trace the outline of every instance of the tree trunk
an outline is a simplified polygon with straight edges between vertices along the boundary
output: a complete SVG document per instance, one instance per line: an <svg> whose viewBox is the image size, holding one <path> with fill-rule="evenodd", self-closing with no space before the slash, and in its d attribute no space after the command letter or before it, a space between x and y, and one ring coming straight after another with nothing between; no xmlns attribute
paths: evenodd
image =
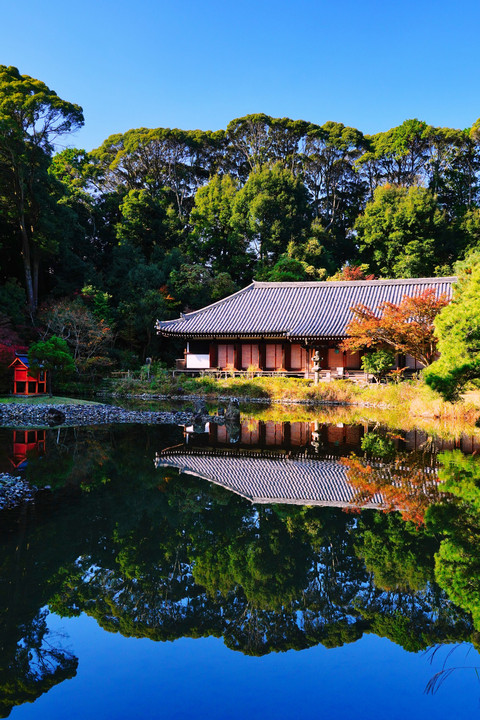
<svg viewBox="0 0 480 720"><path fill-rule="evenodd" d="M25 278L25 286L30 313L33 317L36 311L36 299L34 291L34 287L32 273L30 247L29 240L23 217L20 220L20 229L22 241L22 249L21 253L24 266Z"/></svg>

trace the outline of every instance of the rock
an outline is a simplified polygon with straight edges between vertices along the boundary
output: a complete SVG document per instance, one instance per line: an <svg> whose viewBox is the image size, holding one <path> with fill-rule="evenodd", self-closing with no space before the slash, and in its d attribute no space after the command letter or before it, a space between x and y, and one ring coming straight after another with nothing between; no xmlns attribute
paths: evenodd
<svg viewBox="0 0 480 720"><path fill-rule="evenodd" d="M225 411L225 420L230 421L236 422L240 423L240 411L239 406L237 400L232 400L227 407Z"/></svg>
<svg viewBox="0 0 480 720"><path fill-rule="evenodd" d="M207 415L208 413L207 407L204 399L196 399L194 405L196 414L203 415Z"/></svg>
<svg viewBox="0 0 480 720"><path fill-rule="evenodd" d="M45 415L45 420L49 426L56 426L65 423L66 418L65 413L57 409L53 408L49 408Z"/></svg>

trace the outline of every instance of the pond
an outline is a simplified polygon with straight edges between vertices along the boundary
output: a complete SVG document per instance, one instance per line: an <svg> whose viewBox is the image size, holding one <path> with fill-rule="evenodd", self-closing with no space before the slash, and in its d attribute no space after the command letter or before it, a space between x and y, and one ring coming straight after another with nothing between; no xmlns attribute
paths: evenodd
<svg viewBox="0 0 480 720"><path fill-rule="evenodd" d="M480 709L480 481L479 436L439 437L416 429L400 430L371 423L326 422L312 417L288 422L248 415L240 425L170 426L120 426L0 431L0 471L22 476L38 488L34 503L0 514L0 717L27 718L198 718L387 717L467 718Z"/></svg>

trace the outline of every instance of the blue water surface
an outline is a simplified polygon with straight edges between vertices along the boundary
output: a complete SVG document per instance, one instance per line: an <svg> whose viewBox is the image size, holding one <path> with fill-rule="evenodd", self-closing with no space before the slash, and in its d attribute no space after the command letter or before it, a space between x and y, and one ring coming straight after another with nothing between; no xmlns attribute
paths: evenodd
<svg viewBox="0 0 480 720"><path fill-rule="evenodd" d="M221 640L214 638L158 643L145 639L134 639L104 632L93 619L86 616L70 619L49 615L49 626L52 631L66 634L65 643L80 658L77 677L53 688L31 705L24 705L13 710L12 717L19 718L83 720L87 718L124 720L155 718L182 719L196 717L210 720L254 718L278 720L303 717L372 719L434 718L438 720L473 717L480 712L480 686L475 670L457 669L433 695L424 693L428 681L441 667L447 656L448 648L442 648L432 663L425 653L408 653L387 639L367 635L353 644L334 649L318 646L302 651L291 651L254 658L227 649ZM478 653L463 645L454 650L449 664L480 666Z"/></svg>

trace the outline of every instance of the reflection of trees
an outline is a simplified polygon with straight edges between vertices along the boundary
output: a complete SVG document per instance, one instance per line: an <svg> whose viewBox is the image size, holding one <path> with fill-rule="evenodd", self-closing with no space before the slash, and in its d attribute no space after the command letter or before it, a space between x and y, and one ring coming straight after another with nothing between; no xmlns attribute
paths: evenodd
<svg viewBox="0 0 480 720"><path fill-rule="evenodd" d="M376 586L386 590L415 591L424 589L433 579L433 569L434 553L438 546L434 538L421 530L418 526L409 521L403 521L398 513L364 513L359 522L360 528L359 541L354 544L357 554L364 559L367 570L373 574Z"/></svg>
<svg viewBox="0 0 480 720"><path fill-rule="evenodd" d="M471 613L476 629L480 631L480 459L475 456L466 456L456 450L440 454L442 466L439 472L441 488L451 496L449 501L432 507L427 514L428 527L439 534L443 539L435 559L435 576L438 583L458 606Z"/></svg>
<svg viewBox="0 0 480 720"><path fill-rule="evenodd" d="M389 462L357 457L353 455L341 461L347 469L347 477L350 484L356 491L356 495L352 502L361 506L372 502L376 496L380 496L386 511L400 511L404 520L409 520L419 524L423 523L426 510L434 502L438 500L438 491L435 474L429 465L426 465L423 453L399 454Z"/></svg>
<svg viewBox="0 0 480 720"><path fill-rule="evenodd" d="M30 622L18 627L18 641L6 647L2 642L0 665L0 717L8 717L13 707L28 702L33 702L42 694L49 691L52 687L66 679L72 678L76 673L78 661L73 655L60 646L55 646L51 643L59 641L49 633L46 622L47 611L40 612Z"/></svg>
<svg viewBox="0 0 480 720"><path fill-rule="evenodd" d="M322 644L329 648L355 641L365 633L377 633L413 650L448 641L474 640L469 616L457 610L433 581L433 561L439 542L429 528L402 521L399 515L365 511L355 516L336 509L285 505L256 507L228 491L191 476L180 476L170 469L154 470L152 459L157 428L144 428L136 434L130 428L96 434L89 447L103 446L92 463L102 462L95 484L84 485L81 474L64 476L70 492L58 489L16 536L7 541L1 559L0 613L5 629L0 634L3 651L0 671L10 689L9 703L24 702L26 682L12 683L9 668L18 668L20 678L31 677L19 666L24 637L40 639L41 617L38 610L47 605L62 615L90 614L105 630L162 641L183 637L219 636L230 648L254 655ZM60 650L45 658L44 671L52 663L51 674L38 675L42 693L50 681L75 673L75 660ZM89 434L65 437L65 445L91 442ZM47 448L45 478L53 469L47 459L55 457ZM447 502L442 512L452 512L456 505ZM72 482L89 492L72 491ZM25 630L37 622L39 633Z"/></svg>

